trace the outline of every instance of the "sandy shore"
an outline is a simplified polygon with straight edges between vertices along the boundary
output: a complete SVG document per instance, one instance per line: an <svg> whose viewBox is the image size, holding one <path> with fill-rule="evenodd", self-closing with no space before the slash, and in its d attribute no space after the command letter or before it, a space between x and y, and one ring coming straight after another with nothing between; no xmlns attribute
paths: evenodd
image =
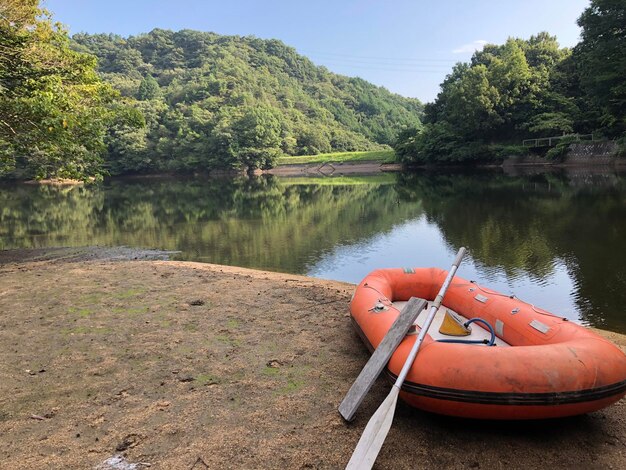
<svg viewBox="0 0 626 470"><path fill-rule="evenodd" d="M43 256L30 261L0 255L0 468L20 469L59 468L93 468L118 454L141 469L269 468L343 468L372 413L388 393L388 385L379 379L351 425L345 424L335 410L369 355L350 325L348 307L353 285L302 277L205 264L164 261L116 261L75 257L53 259ZM375 468L503 468L626 468L626 400L607 409L581 417L542 422L481 422L441 417L421 412L400 404L391 430ZM608 334L614 342L626 346L624 335Z"/></svg>

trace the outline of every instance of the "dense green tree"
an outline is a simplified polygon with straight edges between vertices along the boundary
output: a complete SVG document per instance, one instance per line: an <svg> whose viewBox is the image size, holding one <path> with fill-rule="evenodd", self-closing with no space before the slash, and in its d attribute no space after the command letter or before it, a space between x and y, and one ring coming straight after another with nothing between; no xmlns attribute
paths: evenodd
<svg viewBox="0 0 626 470"><path fill-rule="evenodd" d="M116 95L111 87L103 83L95 72L96 61L93 56L72 50L66 33L58 24L54 24L48 14L38 8L38 0L1 0L0 5L0 176L13 176L25 178L40 178L59 177L84 179L101 175L102 156L106 148L104 140L108 125L114 114L110 108Z"/></svg>
<svg viewBox="0 0 626 470"><path fill-rule="evenodd" d="M447 82L448 89L445 112L446 120L454 124L457 132L468 137L487 132L499 124L502 119L498 114L496 108L501 105L501 96L498 89L490 83L487 67L481 64L467 69L458 80Z"/></svg>
<svg viewBox="0 0 626 470"><path fill-rule="evenodd" d="M483 50L475 53L469 64L457 64L441 85L441 90L435 102L426 106L424 129L401 134L395 146L401 161L421 163L482 161L502 158L503 154L510 153L524 138L549 136L588 130L593 114L581 94L576 69L569 50L560 48L555 38L544 32L525 40L510 38L502 45L486 45Z"/></svg>
<svg viewBox="0 0 626 470"><path fill-rule="evenodd" d="M247 109L245 114L232 126L236 136L235 142L236 148L235 152L238 156L242 166L249 168L271 168L275 160L282 153L280 149L281 139L281 114L272 108L259 106Z"/></svg>
<svg viewBox="0 0 626 470"><path fill-rule="evenodd" d="M575 56L580 68L580 74L581 86L588 96L593 106L599 110L599 117L598 123L609 136L618 136L626 131L626 3L622 0L592 0L590 5L579 18L578 23L582 30L581 35L582 39L575 49Z"/></svg>
<svg viewBox="0 0 626 470"><path fill-rule="evenodd" d="M160 88L158 82L150 75L148 75L140 82L137 93L137 99L142 101L154 99L160 97Z"/></svg>

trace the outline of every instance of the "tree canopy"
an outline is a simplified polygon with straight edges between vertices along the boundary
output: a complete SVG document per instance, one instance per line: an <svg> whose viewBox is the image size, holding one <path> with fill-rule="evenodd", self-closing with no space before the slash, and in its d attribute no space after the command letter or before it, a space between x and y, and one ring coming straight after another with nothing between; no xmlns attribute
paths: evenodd
<svg viewBox="0 0 626 470"><path fill-rule="evenodd" d="M556 39L545 32L526 40L510 38L502 45L486 45L483 50L475 53L469 63L459 63L445 79L435 102L426 105L424 129L402 134L396 146L399 156L406 161L429 162L458 162L494 158L493 143L516 143L528 136L547 136L571 131L578 108L561 94L559 87L561 78L557 73L557 65L567 60L572 51L560 48Z"/></svg>
<svg viewBox="0 0 626 470"><path fill-rule="evenodd" d="M133 171L194 170L217 168L262 168L271 166L278 155L314 154L335 151L373 150L393 144L399 130L421 125L422 104L417 100L402 97L358 78L350 78L334 74L312 62L278 40L264 40L253 37L225 36L212 33L187 30L176 32L156 29L148 33L126 38L107 34L78 34L73 36L74 49L98 56L100 75L126 98L135 100L134 106L145 116L146 128L130 130L119 125L109 139L108 165L113 174Z"/></svg>
<svg viewBox="0 0 626 470"><path fill-rule="evenodd" d="M543 32L526 40L511 38L501 45L489 44L474 54L470 62L457 64L443 82L436 100L425 107L416 99L405 98L357 78L344 77L317 66L280 41L185 30L176 32L159 29L130 38L109 34L78 34L71 38L39 5L39 0L0 0L0 177L35 178L64 177L84 179L133 172L186 171L272 167L278 156L378 149L394 146L401 161L422 163L471 162L497 159L520 150L521 139L573 133L595 133L626 142L626 4L621 0L593 0L577 21L582 29L581 42L571 50L560 47L555 37Z"/></svg>
<svg viewBox="0 0 626 470"><path fill-rule="evenodd" d="M71 50L68 35L58 24L54 24L46 12L38 8L38 0L3 0L0 4L0 176L15 175L24 178L47 178L52 177L81 178L100 177L102 158L106 149L104 141L108 123L115 113L111 107L116 94L110 86L102 82L96 72L96 59L91 55Z"/></svg>
<svg viewBox="0 0 626 470"><path fill-rule="evenodd" d="M579 65L581 86L592 106L599 116L599 125L608 135L618 136L626 132L626 3L622 0L593 0L590 5L579 18L578 23L582 30L581 34L582 40L575 48L574 54Z"/></svg>

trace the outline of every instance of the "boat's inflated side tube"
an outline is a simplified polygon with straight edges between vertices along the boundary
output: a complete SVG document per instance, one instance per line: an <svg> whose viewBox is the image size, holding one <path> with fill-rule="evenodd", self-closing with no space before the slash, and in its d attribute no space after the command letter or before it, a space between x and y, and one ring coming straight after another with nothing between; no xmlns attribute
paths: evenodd
<svg viewBox="0 0 626 470"><path fill-rule="evenodd" d="M479 286L475 283L455 277L444 299L444 305L468 318L481 318L494 327L497 336L513 347L489 347L433 341L428 334L403 386L401 397L411 405L425 410L448 415L494 419L529 419L567 416L595 411L618 401L626 392L626 355L610 342L587 329L522 301ZM366 277L357 288L350 307L355 327L370 349L375 348L382 340L399 313L392 303L415 297L433 300L448 272L435 268L377 270ZM388 363L387 372L393 378L398 374L416 337L407 335Z"/></svg>

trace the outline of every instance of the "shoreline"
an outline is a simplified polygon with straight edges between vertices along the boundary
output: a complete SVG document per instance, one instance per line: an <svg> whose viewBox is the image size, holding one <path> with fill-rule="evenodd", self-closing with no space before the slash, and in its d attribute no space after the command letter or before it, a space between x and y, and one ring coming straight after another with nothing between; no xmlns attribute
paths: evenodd
<svg viewBox="0 0 626 470"><path fill-rule="evenodd" d="M5 267L11 271L17 269L23 269L19 266L52 263L75 263L95 261L99 261L115 263L123 261L167 261L171 266L191 264L210 267L217 267L223 272L254 277L264 276L276 279L296 280L314 282L324 285L328 283L356 289L357 284L343 281L318 278L309 276L259 269L202 262L172 260L170 256L181 252L156 249L136 248L125 246L81 246L79 247L58 247L18 249L8 249L0 250L0 275ZM626 333L583 325L621 346L623 345L626 353Z"/></svg>
<svg viewBox="0 0 626 470"><path fill-rule="evenodd" d="M187 173L170 173L126 174L114 176L107 179L120 180L146 180L155 179L199 177L218 178L252 175L256 176L269 175L284 177L326 177L350 175L355 176L367 176L385 173L412 173L420 171L442 171L501 170L505 173L516 173L520 171L567 171L582 170L590 173L601 172L622 172L626 170L626 158L615 158L609 162L594 163L593 159L586 161L558 162L518 159L508 160L498 163L486 163L470 165L434 165L430 164L414 165L407 165L400 163L384 163L380 161L334 162L330 161L321 163L280 165L266 170L257 169L250 172L242 170L210 170L204 173L196 171ZM49 179L47 180L1 180L0 184L16 184L67 187L94 184L94 181L85 181L62 179Z"/></svg>
<svg viewBox="0 0 626 470"><path fill-rule="evenodd" d="M60 258L42 252L26 260L4 254L0 264L0 347L5 352L0 368L0 434L3 445L0 466L10 468L92 468L117 455L132 463L149 463L153 469L225 468L343 468L369 419L388 392L387 382L379 378L350 425L342 421L336 408L370 355L349 322L348 304L354 288L352 284L244 268L178 261L86 257L75 254ZM578 417L536 422L479 422L433 415L399 404L392 429L377 461L377 468L574 468L624 468L626 460L626 399L605 410ZM608 332L611 339L626 348L626 336Z"/></svg>
<svg viewBox="0 0 626 470"><path fill-rule="evenodd" d="M545 160L529 161L523 159L498 163L486 163L468 166L460 165L419 165L409 166L399 163L390 164L373 161L369 162L328 162L320 164L304 164L282 165L269 170L265 170L258 173L292 177L303 176L314 176L327 177L343 175L369 175L387 172L394 173L410 173L423 170L433 171L486 170L499 169L506 173L511 171L536 170L546 171L563 170L587 170L592 173L596 171L603 172L609 170L619 172L626 169L626 159L617 159L609 164L595 164L591 161L551 162Z"/></svg>

